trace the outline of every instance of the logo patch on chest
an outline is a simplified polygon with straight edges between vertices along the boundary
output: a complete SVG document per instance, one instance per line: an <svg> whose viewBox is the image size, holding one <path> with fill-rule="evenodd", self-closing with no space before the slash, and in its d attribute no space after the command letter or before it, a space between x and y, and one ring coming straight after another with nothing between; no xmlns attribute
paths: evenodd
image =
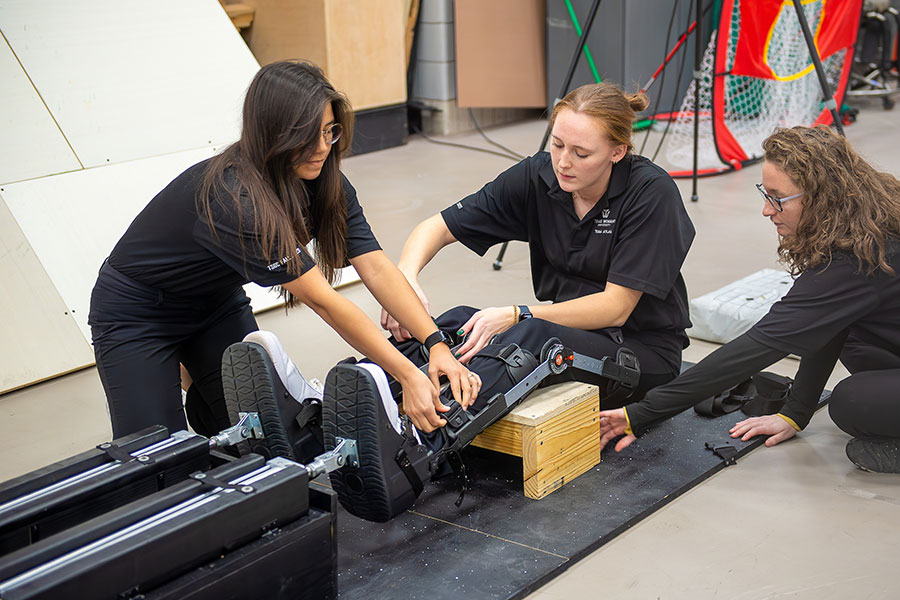
<svg viewBox="0 0 900 600"><path fill-rule="evenodd" d="M615 218L609 218L610 214L610 209L603 209L599 218L594 218L594 226L593 230L595 234L612 234L616 220Z"/></svg>

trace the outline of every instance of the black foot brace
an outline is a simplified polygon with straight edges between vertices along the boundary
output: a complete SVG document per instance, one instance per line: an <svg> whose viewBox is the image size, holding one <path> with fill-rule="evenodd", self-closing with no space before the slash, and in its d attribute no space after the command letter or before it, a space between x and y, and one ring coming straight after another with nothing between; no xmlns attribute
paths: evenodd
<svg viewBox="0 0 900 600"><path fill-rule="evenodd" d="M462 409L456 401L446 402L451 410L443 415L448 424L440 430L444 445L435 453L417 441L415 430L406 417L398 417L395 403L383 371L373 364L338 365L330 371L326 380L323 411L324 447L329 450L335 447L340 438L356 440L359 459L358 467L346 466L330 473L333 487L344 507L351 513L364 519L385 522L411 507L427 482L446 459L468 445L474 437L508 412L538 387L546 377L560 373L570 366L605 377L630 390L637 385L639 378L637 359L628 351L618 354L618 363L609 358L598 360L576 354L555 340L542 353L542 363L514 344L482 350L507 364L507 372L513 384L508 392L494 395L476 415Z"/></svg>
<svg viewBox="0 0 900 600"><path fill-rule="evenodd" d="M321 403L308 401L298 402L286 390L268 354L262 346L252 342L239 342L231 345L223 354L222 379L227 410L232 426L240 420L239 413L257 413L262 426L264 437L260 439L252 439L236 444L242 456L253 452L268 458L279 456L305 464L323 452L321 426Z"/></svg>
<svg viewBox="0 0 900 600"><path fill-rule="evenodd" d="M326 380L324 396L323 425L325 447L329 450L335 447L339 438L356 440L359 459L358 467L347 466L330 473L332 485L342 504L350 513L369 521L384 522L409 508L421 492L424 484L430 477L431 453L416 440L414 430L407 418L399 419L395 401L389 391L387 379L379 367L369 364L339 364L330 371ZM401 432L394 427L396 423L400 424Z"/></svg>

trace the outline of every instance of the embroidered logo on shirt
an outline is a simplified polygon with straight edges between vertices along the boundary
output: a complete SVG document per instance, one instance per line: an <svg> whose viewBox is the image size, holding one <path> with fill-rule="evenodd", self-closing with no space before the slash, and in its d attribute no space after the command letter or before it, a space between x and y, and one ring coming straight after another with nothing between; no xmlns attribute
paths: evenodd
<svg viewBox="0 0 900 600"><path fill-rule="evenodd" d="M463 207L462 202L458 202L457 201L456 206L458 209L463 209Z"/></svg>
<svg viewBox="0 0 900 600"><path fill-rule="evenodd" d="M609 209L604 209L602 212L602 218L594 218L594 233L599 234L612 234L616 218L608 218L610 213Z"/></svg>

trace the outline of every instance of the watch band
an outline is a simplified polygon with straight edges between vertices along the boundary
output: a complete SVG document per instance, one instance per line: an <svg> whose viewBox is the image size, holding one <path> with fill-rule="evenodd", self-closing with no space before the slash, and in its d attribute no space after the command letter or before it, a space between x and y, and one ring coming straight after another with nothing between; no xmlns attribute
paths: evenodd
<svg viewBox="0 0 900 600"><path fill-rule="evenodd" d="M534 317L527 305L518 305L519 312L518 321L521 321Z"/></svg>
<svg viewBox="0 0 900 600"><path fill-rule="evenodd" d="M437 331L431 334L424 340L423 345L429 352L433 346L442 342L446 344L449 348L451 345L451 341L448 335L442 330L438 329Z"/></svg>

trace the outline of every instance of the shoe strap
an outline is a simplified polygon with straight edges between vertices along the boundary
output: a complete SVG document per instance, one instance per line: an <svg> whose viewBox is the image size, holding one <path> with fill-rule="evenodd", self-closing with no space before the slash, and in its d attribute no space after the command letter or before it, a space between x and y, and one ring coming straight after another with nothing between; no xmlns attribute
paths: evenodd
<svg viewBox="0 0 900 600"><path fill-rule="evenodd" d="M396 462L408 480L413 490L416 497L420 495L424 488L424 484L415 469L405 449L410 441L406 440L399 450L395 458Z"/></svg>
<svg viewBox="0 0 900 600"><path fill-rule="evenodd" d="M303 407L297 415L296 414L295 420L301 429L306 428L309 423L314 421L320 417L322 411L321 404L317 402L304 402Z"/></svg>

